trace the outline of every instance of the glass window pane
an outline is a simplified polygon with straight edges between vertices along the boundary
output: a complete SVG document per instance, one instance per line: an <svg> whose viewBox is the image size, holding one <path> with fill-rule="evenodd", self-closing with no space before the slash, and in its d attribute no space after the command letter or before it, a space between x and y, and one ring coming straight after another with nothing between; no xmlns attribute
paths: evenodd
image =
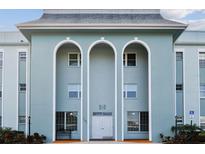
<svg viewBox="0 0 205 154"><path fill-rule="evenodd" d="M128 111L127 114L127 130L132 132L133 131L139 131L139 112L135 111Z"/></svg>
<svg viewBox="0 0 205 154"><path fill-rule="evenodd" d="M176 55L176 60L179 61L183 60L183 53L181 52L177 52Z"/></svg>
<svg viewBox="0 0 205 154"><path fill-rule="evenodd" d="M69 98L78 98L78 92L76 91L70 91L69 94Z"/></svg>
<svg viewBox="0 0 205 154"><path fill-rule="evenodd" d="M127 98L136 98L136 91L128 91L127 94Z"/></svg>
<svg viewBox="0 0 205 154"><path fill-rule="evenodd" d="M77 60L78 56L78 54L69 54L69 59L72 60Z"/></svg>
<svg viewBox="0 0 205 154"><path fill-rule="evenodd" d="M200 53L199 58L201 60L205 60L205 53Z"/></svg>
<svg viewBox="0 0 205 154"><path fill-rule="evenodd" d="M21 61L25 61L26 59L26 52L20 52L19 55L19 60Z"/></svg>
<svg viewBox="0 0 205 154"><path fill-rule="evenodd" d="M77 112L67 112L66 115L66 130L73 131L77 131Z"/></svg>
<svg viewBox="0 0 205 154"><path fill-rule="evenodd" d="M25 120L25 116L19 116L19 123L21 124L25 124L26 118Z"/></svg>
<svg viewBox="0 0 205 154"><path fill-rule="evenodd" d="M65 119L64 112L56 112L56 130L59 131L64 131L64 121Z"/></svg>
<svg viewBox="0 0 205 154"><path fill-rule="evenodd" d="M76 60L69 60L69 66L78 66L78 61Z"/></svg>
<svg viewBox="0 0 205 154"><path fill-rule="evenodd" d="M26 84L24 83L20 83L19 86L19 91L21 92L25 92L26 90Z"/></svg>
<svg viewBox="0 0 205 154"><path fill-rule="evenodd" d="M176 87L177 92L178 91L182 91L183 89L183 85L181 84L177 84Z"/></svg>
<svg viewBox="0 0 205 154"><path fill-rule="evenodd" d="M200 86L200 90L203 91L205 91L205 84L201 84Z"/></svg>
<svg viewBox="0 0 205 154"><path fill-rule="evenodd" d="M136 66L136 54L127 54L127 66Z"/></svg>
<svg viewBox="0 0 205 154"><path fill-rule="evenodd" d="M148 112L140 112L140 131L148 131Z"/></svg>

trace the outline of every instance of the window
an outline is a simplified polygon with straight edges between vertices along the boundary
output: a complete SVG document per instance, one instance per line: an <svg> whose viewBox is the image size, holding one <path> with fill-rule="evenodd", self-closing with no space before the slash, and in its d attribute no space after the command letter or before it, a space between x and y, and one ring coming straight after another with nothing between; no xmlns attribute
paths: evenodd
<svg viewBox="0 0 205 154"><path fill-rule="evenodd" d="M2 91L0 91L0 98L2 98Z"/></svg>
<svg viewBox="0 0 205 154"><path fill-rule="evenodd" d="M200 53L199 58L199 62L200 68L205 68L205 53Z"/></svg>
<svg viewBox="0 0 205 154"><path fill-rule="evenodd" d="M176 61L182 61L183 59L183 53L181 52L176 52Z"/></svg>
<svg viewBox="0 0 205 154"><path fill-rule="evenodd" d="M205 98L205 84L201 84L200 87L200 96L201 98Z"/></svg>
<svg viewBox="0 0 205 154"><path fill-rule="evenodd" d="M78 99L81 97L81 88L80 84L72 84L68 85L68 94L69 98Z"/></svg>
<svg viewBox="0 0 205 154"><path fill-rule="evenodd" d="M177 92L178 91L182 91L183 89L183 85L181 84L177 84L176 87Z"/></svg>
<svg viewBox="0 0 205 154"><path fill-rule="evenodd" d="M74 66L79 67L81 64L81 57L80 53L69 53L68 56L68 66Z"/></svg>
<svg viewBox="0 0 205 154"><path fill-rule="evenodd" d="M125 53L123 56L123 65L126 66L136 66L136 56L137 58L136 53Z"/></svg>
<svg viewBox="0 0 205 154"><path fill-rule="evenodd" d="M19 60L22 61L26 61L26 52L19 52Z"/></svg>
<svg viewBox="0 0 205 154"><path fill-rule="evenodd" d="M135 132L144 131L148 131L149 127L148 129L148 112L144 112L132 111L128 111L127 114L127 128L128 132Z"/></svg>
<svg viewBox="0 0 205 154"><path fill-rule="evenodd" d="M127 127L129 128L127 128L129 132L138 131L139 131L139 112L134 112L128 111L127 122Z"/></svg>
<svg viewBox="0 0 205 154"><path fill-rule="evenodd" d="M205 116L201 116L200 119L200 127L205 130Z"/></svg>
<svg viewBox="0 0 205 154"><path fill-rule="evenodd" d="M137 98L137 85L135 84L125 84L124 87L124 98Z"/></svg>
<svg viewBox="0 0 205 154"><path fill-rule="evenodd" d="M3 67L3 52L0 52L0 69L4 68Z"/></svg>
<svg viewBox="0 0 205 154"><path fill-rule="evenodd" d="M57 112L56 115L56 130L59 131L77 131L77 112L75 111L73 112Z"/></svg>
<svg viewBox="0 0 205 154"><path fill-rule="evenodd" d="M58 131L62 131L66 128L64 128L65 121L64 123L65 119L64 112L57 112L56 115L56 130Z"/></svg>
<svg viewBox="0 0 205 154"><path fill-rule="evenodd" d="M70 131L77 131L77 112L67 112L66 115L66 129Z"/></svg>
<svg viewBox="0 0 205 154"><path fill-rule="evenodd" d="M19 116L19 124L25 124L26 122L25 116Z"/></svg>
<svg viewBox="0 0 205 154"><path fill-rule="evenodd" d="M26 84L24 83L20 83L19 86L19 91L21 92L25 92L26 90Z"/></svg>
<svg viewBox="0 0 205 154"><path fill-rule="evenodd" d="M140 131L148 131L149 127L148 129L148 112L140 112Z"/></svg>

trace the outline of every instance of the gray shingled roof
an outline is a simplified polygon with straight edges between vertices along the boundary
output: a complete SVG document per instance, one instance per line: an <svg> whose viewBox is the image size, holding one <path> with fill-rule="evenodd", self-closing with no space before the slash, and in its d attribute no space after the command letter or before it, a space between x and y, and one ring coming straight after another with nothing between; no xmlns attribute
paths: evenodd
<svg viewBox="0 0 205 154"><path fill-rule="evenodd" d="M41 17L40 19L24 23L17 25L17 27L32 26L36 27L41 26L56 26L81 25L88 25L86 26L93 25L107 25L122 26L126 25L141 26L170 26L185 27L186 25L181 23L165 19L159 14L161 13L152 13L154 14L149 13L145 13L145 14L141 13L137 14L138 13L131 13L127 12L123 13L94 13L80 13L76 12L72 13L63 13L65 14L59 13L47 13L45 12Z"/></svg>

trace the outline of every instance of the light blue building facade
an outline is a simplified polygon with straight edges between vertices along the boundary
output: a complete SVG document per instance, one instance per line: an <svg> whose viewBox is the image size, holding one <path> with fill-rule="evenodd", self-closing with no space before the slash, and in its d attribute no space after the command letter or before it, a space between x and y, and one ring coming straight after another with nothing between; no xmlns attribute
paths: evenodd
<svg viewBox="0 0 205 154"><path fill-rule="evenodd" d="M153 142L160 142L159 134L171 135L170 129L175 123L175 116L181 116L185 124L189 124L191 120L201 127L205 127L205 48L205 32L184 31L188 25L165 19L160 15L160 10L44 10L42 17L37 20L17 25L21 32L0 32L1 96L1 127L8 127L28 133L29 126L27 117L31 117L31 132L38 132L47 136L47 142L63 139L78 139L82 141L99 140L147 139Z"/></svg>

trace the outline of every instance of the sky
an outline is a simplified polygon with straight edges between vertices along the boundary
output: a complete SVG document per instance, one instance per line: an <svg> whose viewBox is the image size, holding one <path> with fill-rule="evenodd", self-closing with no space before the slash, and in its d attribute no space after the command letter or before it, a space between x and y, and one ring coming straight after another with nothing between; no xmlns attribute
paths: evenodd
<svg viewBox="0 0 205 154"><path fill-rule="evenodd" d="M43 11L44 10L36 9L26 9L28 10L22 9L14 9L8 10L4 9L0 9L0 31L15 31L17 30L15 26L15 25L20 23L37 19L42 15ZM180 21L185 23L189 24L188 28L186 29L191 30L196 30L205 31L205 10L201 10L181 9L173 9L165 10L166 9L162 10L161 11L162 16L168 19Z"/></svg>

